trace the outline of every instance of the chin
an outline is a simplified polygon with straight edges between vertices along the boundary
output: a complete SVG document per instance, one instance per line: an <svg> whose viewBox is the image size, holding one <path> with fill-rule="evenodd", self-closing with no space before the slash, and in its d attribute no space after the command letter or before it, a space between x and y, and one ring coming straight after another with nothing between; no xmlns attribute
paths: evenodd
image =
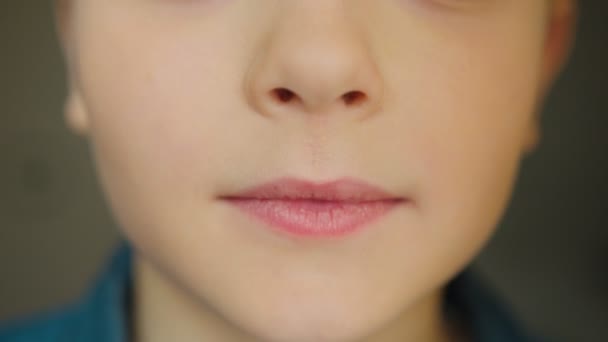
<svg viewBox="0 0 608 342"><path fill-rule="evenodd" d="M318 313L312 317L308 315L299 315L297 313L291 313L292 318L268 322L255 322L251 327L251 335L255 336L257 340L268 342L352 342L364 340L380 327L374 327L373 320L369 317L352 317L357 313L351 313L351 315L329 317L328 315Z"/></svg>
<svg viewBox="0 0 608 342"><path fill-rule="evenodd" d="M326 293L324 297L317 292L316 296L297 295L293 298L285 299L284 295L273 298L260 299L259 304L246 307L233 308L233 312L226 314L234 319L233 324L240 326L257 341L273 342L348 342L363 341L376 334L390 322L398 316L398 304L388 305L360 295L354 298L347 294L341 293ZM393 303L398 302L396 297Z"/></svg>

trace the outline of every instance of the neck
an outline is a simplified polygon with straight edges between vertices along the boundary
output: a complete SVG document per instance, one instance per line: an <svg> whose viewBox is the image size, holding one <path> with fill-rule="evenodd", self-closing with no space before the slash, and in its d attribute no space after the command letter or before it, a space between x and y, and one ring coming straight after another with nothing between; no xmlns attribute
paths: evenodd
<svg viewBox="0 0 608 342"><path fill-rule="evenodd" d="M132 334L133 342L182 341L208 341L249 342L257 340L226 320L203 301L191 295L147 261L137 256L134 261L134 302ZM452 330L444 320L442 309L442 290L437 290L416 303L373 335L356 342L379 342L410 341L441 342L454 341L455 337Z"/></svg>

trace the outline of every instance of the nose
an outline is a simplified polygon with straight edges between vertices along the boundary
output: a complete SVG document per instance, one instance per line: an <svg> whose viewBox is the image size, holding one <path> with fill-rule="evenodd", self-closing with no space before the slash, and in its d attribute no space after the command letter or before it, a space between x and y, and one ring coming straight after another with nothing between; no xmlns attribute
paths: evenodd
<svg viewBox="0 0 608 342"><path fill-rule="evenodd" d="M303 1L284 1L278 19L261 41L248 71L245 83L246 94L250 104L258 113L276 118L294 113L344 115L353 119L364 118L378 111L383 93L383 84L369 46L365 41L357 26L347 16L341 1Z"/></svg>

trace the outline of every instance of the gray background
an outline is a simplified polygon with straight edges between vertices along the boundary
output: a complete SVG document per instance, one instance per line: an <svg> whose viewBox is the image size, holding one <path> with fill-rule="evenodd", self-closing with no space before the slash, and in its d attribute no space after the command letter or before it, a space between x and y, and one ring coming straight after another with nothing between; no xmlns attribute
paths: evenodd
<svg viewBox="0 0 608 342"><path fill-rule="evenodd" d="M533 328L559 341L608 341L608 181L608 93L605 87L608 74L608 2L583 0L578 42L570 63L551 94L543 114L543 139L539 151L524 162L512 203L497 234L476 263L492 285L499 289L512 304L514 310ZM99 191L85 141L70 134L62 123L62 105L65 89L62 60L53 31L50 1L2 0L0 11L0 320L55 306L82 293L118 239L117 231Z"/></svg>

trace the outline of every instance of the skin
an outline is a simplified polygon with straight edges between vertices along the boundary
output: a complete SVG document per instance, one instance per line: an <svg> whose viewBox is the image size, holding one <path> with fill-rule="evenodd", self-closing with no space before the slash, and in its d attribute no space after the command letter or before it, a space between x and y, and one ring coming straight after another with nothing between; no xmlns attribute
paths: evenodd
<svg viewBox="0 0 608 342"><path fill-rule="evenodd" d="M471 261L492 234L507 205L521 159L539 142L537 109L564 60L570 41L573 16L573 1L480 0L255 0L83 0L57 2L58 23L69 72L70 89L65 118L72 129L88 138L104 192L119 225L136 250L134 339L141 341L442 341L456 338L448 322L441 320L441 288ZM216 198L284 175L322 181L356 176L413 201L398 208L366 230L346 239L318 241L290 239L273 233ZM290 101L279 102L271 90L285 87L295 95ZM365 96L346 104L343 95L354 90Z"/></svg>

